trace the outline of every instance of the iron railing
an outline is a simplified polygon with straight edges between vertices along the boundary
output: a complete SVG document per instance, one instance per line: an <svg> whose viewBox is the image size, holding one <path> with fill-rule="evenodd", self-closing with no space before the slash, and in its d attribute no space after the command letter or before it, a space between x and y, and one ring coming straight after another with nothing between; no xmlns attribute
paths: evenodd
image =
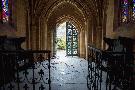
<svg viewBox="0 0 135 90"><path fill-rule="evenodd" d="M51 90L50 69L50 51L44 50L36 51L38 50L32 50L14 51L5 51L1 50L0 53L0 90Z"/></svg>
<svg viewBox="0 0 135 90"><path fill-rule="evenodd" d="M88 75L87 82L89 90L135 90L135 77L134 73L135 69L135 53L133 52L115 52L103 51L99 49L91 47L89 47L88 68Z"/></svg>
<svg viewBox="0 0 135 90"><path fill-rule="evenodd" d="M23 51L0 51L0 78L0 90L51 90L51 86L50 63L50 51L43 50L41 51L31 51L25 50ZM116 89L125 90L133 90L135 89L134 84L134 61L135 61L134 57L135 53L131 52L110 52L104 51L91 47L89 47L89 51L88 68L88 72L87 85L89 90L118 90Z"/></svg>

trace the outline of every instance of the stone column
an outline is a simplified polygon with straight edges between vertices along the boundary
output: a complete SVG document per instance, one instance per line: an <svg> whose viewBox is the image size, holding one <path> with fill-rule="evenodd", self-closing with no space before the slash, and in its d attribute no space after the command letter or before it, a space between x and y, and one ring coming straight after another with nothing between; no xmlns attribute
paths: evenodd
<svg viewBox="0 0 135 90"><path fill-rule="evenodd" d="M80 57L86 58L85 57L85 32L86 31L82 30L80 32Z"/></svg>
<svg viewBox="0 0 135 90"><path fill-rule="evenodd" d="M32 50L36 50L36 26L34 25L32 25L31 36L31 48Z"/></svg>
<svg viewBox="0 0 135 90"><path fill-rule="evenodd" d="M101 50L102 46L102 27L101 26L97 26L97 41L96 45L97 43L97 48L100 48Z"/></svg>
<svg viewBox="0 0 135 90"><path fill-rule="evenodd" d="M42 42L41 40L42 44L42 50L46 50L47 48L47 41L48 43L47 38L47 32L48 34L47 28L47 24L44 20L42 31L41 30L42 38Z"/></svg>
<svg viewBox="0 0 135 90"><path fill-rule="evenodd" d="M53 50L53 55L55 58L56 54L56 32L57 32L55 28L52 33L53 33L53 43L52 41L53 45L53 49L52 52Z"/></svg>
<svg viewBox="0 0 135 90"><path fill-rule="evenodd" d="M51 36L52 32L51 34L52 30L52 29L49 28L47 31L47 48L45 49L51 50L51 45L52 41L51 37L52 39L52 34Z"/></svg>
<svg viewBox="0 0 135 90"><path fill-rule="evenodd" d="M97 21L95 17L93 16L91 19L91 25L92 29L91 27L92 32L91 30L92 34L92 41L91 46L96 47L98 45L96 44L97 38L97 30L96 29L97 25Z"/></svg>
<svg viewBox="0 0 135 90"><path fill-rule="evenodd" d="M36 20L36 50L40 50L40 24L39 26L40 22L39 24L40 21L38 17Z"/></svg>
<svg viewBox="0 0 135 90"><path fill-rule="evenodd" d="M85 37L85 41L86 45L85 43L86 49L86 61L88 57L88 51L89 53L88 46L89 44L90 46L94 43L92 43L93 38L93 34L91 33L93 33L92 24L91 22L93 22L89 19L88 19L86 24Z"/></svg>
<svg viewBox="0 0 135 90"><path fill-rule="evenodd" d="M85 52L86 50L85 55L87 61L88 58L88 32L89 34L88 30L89 26L88 28L89 23L87 19L87 22L85 24Z"/></svg>
<svg viewBox="0 0 135 90"><path fill-rule="evenodd" d="M90 20L88 20L88 45L92 45L93 36L92 35L93 31L92 26L92 21Z"/></svg>
<svg viewBox="0 0 135 90"><path fill-rule="evenodd" d="M40 23L40 33L39 31L40 38L39 36L40 42L40 50L44 49L43 48L42 43L43 45L43 34L42 36L43 28L43 20L41 18Z"/></svg>
<svg viewBox="0 0 135 90"><path fill-rule="evenodd" d="M29 10L27 10L26 25L26 47L27 49L31 49L30 42L31 44L30 40L31 42L30 38L30 34L31 36L30 31L30 19Z"/></svg>

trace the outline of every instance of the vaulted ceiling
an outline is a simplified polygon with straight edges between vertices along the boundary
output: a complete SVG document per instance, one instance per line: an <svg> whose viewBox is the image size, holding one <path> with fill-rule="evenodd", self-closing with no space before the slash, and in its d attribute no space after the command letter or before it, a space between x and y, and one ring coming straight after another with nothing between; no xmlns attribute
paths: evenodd
<svg viewBox="0 0 135 90"><path fill-rule="evenodd" d="M106 3L105 1L107 0L29 0L29 3L31 3L33 12L36 16L43 16L48 15L53 8L59 5L59 3L65 2L69 2L75 5L81 10L82 10L82 11L85 15L86 16L90 16L91 14L93 15L97 15L98 11L98 8L100 8Z"/></svg>
<svg viewBox="0 0 135 90"><path fill-rule="evenodd" d="M31 10L31 15L32 15L37 18L45 18L47 22L48 21L50 22L48 23L54 24L52 23L56 24L59 19L67 17L74 19L75 21L80 23L80 25L82 25L86 23L84 22L88 19L90 19L96 16L98 20L99 19L98 17L103 16L102 15L103 10L106 8L106 2L107 4L106 0L28 0L29 4L29 8L31 9L30 12Z"/></svg>
<svg viewBox="0 0 135 90"><path fill-rule="evenodd" d="M59 3L65 2L69 2L75 5L87 15L90 15L92 12L92 14L96 14L96 9L95 9L97 5L96 4L96 0L33 0L33 9L35 14L38 15L47 15L49 12L50 11L55 7L59 5Z"/></svg>

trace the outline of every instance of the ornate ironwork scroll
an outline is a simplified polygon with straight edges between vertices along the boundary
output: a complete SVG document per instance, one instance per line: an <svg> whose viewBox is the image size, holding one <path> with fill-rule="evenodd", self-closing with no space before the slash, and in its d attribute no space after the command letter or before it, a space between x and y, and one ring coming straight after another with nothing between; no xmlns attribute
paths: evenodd
<svg viewBox="0 0 135 90"><path fill-rule="evenodd" d="M78 32L75 26L72 24L68 22L66 22L66 51L67 49L66 53L67 51L67 56L77 56L78 54Z"/></svg>
<svg viewBox="0 0 135 90"><path fill-rule="evenodd" d="M88 63L88 74L87 81L87 85L89 89L90 90L101 90L102 87L103 77L102 78L103 73L101 69L102 67L102 59L101 61L102 53L101 54L100 50L94 48L90 48L89 58Z"/></svg>
<svg viewBox="0 0 135 90"><path fill-rule="evenodd" d="M0 90L51 90L50 69L50 51L45 51L46 50L42 51L0 51L0 61L1 59L0 66L1 71L0 78Z"/></svg>
<svg viewBox="0 0 135 90"><path fill-rule="evenodd" d="M134 52L110 52L104 51L91 47L89 47L89 51L88 68L88 74L87 81L89 90L134 90L135 88L134 83L135 85L134 65L135 67L134 60Z"/></svg>

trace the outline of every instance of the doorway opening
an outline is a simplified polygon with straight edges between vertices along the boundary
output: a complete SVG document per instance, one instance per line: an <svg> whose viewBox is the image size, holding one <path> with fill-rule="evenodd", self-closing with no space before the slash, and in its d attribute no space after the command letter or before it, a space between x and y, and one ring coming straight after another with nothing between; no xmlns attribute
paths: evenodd
<svg viewBox="0 0 135 90"><path fill-rule="evenodd" d="M56 56L66 56L66 22L65 22L61 24L56 28Z"/></svg>
<svg viewBox="0 0 135 90"><path fill-rule="evenodd" d="M61 24L56 28L56 46L55 44L56 48L56 56L78 56L78 31L76 27L75 28L75 24L74 26L71 22L65 22Z"/></svg>

